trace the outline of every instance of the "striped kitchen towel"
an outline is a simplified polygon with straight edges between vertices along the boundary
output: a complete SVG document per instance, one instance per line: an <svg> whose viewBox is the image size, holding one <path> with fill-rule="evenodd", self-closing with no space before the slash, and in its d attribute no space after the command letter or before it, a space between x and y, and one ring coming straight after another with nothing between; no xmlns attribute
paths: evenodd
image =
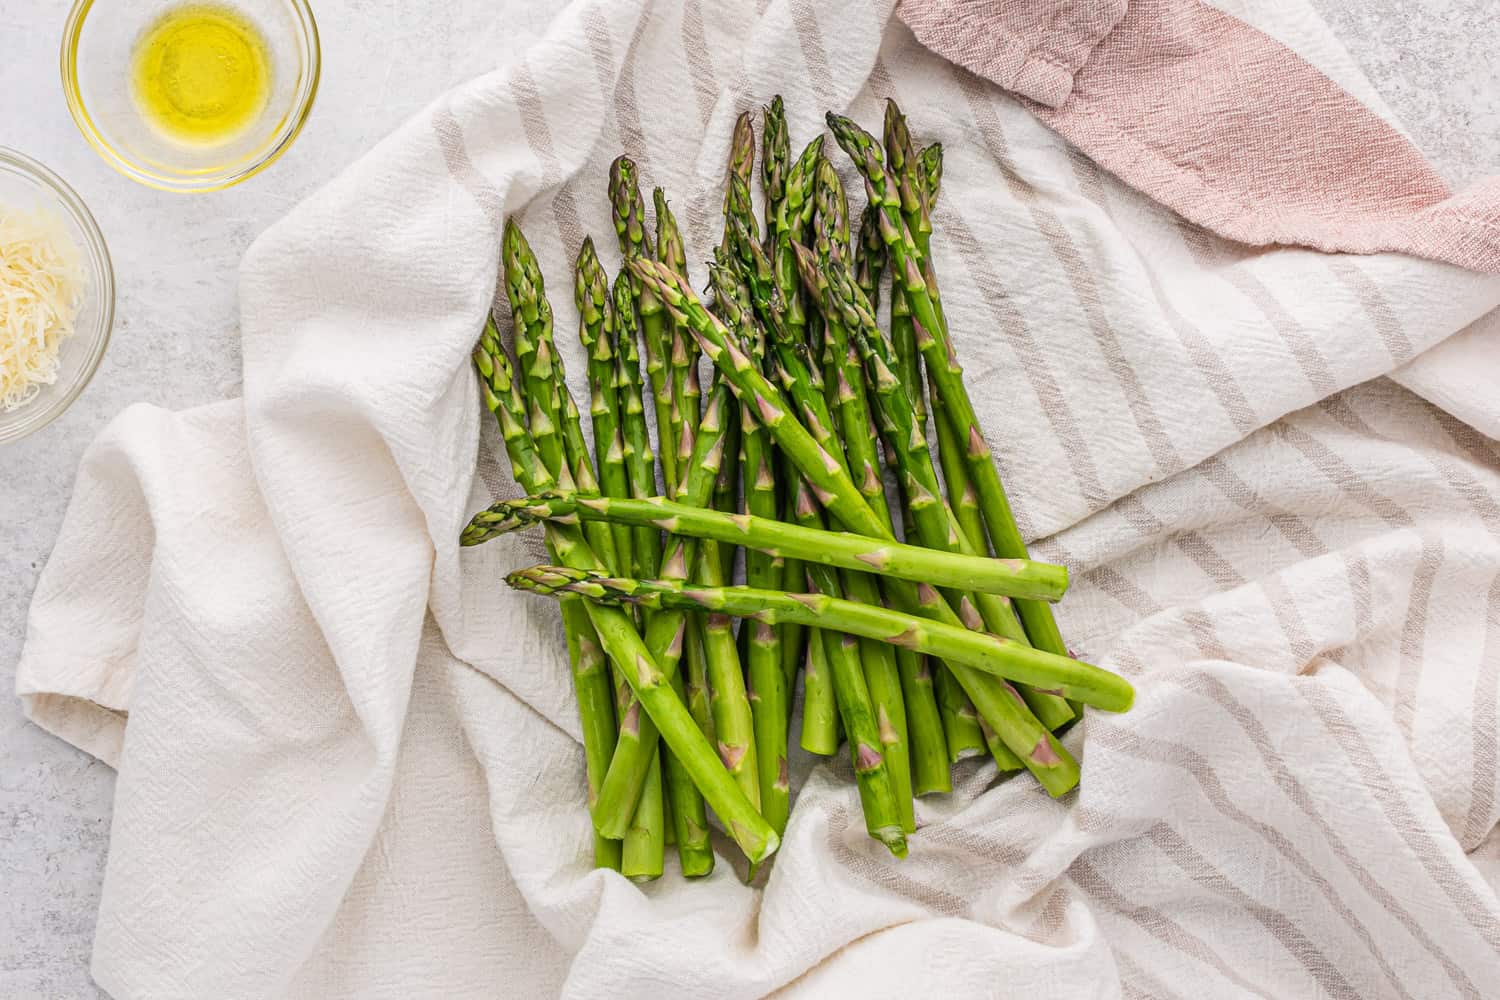
<svg viewBox="0 0 1500 1000"><path fill-rule="evenodd" d="M1495 399L1500 258L1495 188L1450 196L1312 12L1283 0L1113 0L722 3L579 0L559 12L545 35L423 112L258 240L241 268L245 398L176 414L143 407L122 414L87 454L62 536L37 589L17 684L30 717L120 769L93 971L114 997L867 996L1480 997L1500 982L1500 768L1500 406ZM606 165L623 149L675 199L696 285L715 239L724 152L734 116L781 92L797 145L811 138L829 108L877 123L886 97L899 99L920 142L942 141L947 156L933 244L946 310L1024 531L1041 557L1068 563L1075 581L1059 620L1075 649L1132 677L1140 697L1128 715L1092 714L1066 737L1084 764L1081 790L1060 801L969 761L952 796L922 800L910 858L898 863L865 836L846 763L809 763L785 842L762 888L740 884L728 856L709 880L638 885L592 869L577 728L556 609L498 584L533 555L516 536L459 554L457 534L471 512L510 489L501 448L478 402L467 355L495 293L500 225L518 214L547 271L560 333L573 327L569 266L585 234L610 248ZM577 393L584 360L571 336L558 336Z"/></svg>

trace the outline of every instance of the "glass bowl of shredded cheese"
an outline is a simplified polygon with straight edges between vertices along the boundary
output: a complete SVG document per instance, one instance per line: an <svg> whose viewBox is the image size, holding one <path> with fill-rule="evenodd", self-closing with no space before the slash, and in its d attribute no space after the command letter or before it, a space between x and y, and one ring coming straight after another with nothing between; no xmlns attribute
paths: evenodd
<svg viewBox="0 0 1500 1000"><path fill-rule="evenodd" d="M39 163L15 151L0 146L0 444L21 438L55 419L79 396L97 368L109 340L114 314L113 272L107 248L94 218L77 194L58 176Z"/></svg>

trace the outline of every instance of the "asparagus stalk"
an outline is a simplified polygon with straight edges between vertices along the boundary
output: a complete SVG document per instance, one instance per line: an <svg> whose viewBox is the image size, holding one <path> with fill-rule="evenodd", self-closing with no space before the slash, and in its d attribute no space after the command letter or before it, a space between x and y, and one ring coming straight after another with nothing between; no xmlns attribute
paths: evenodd
<svg viewBox="0 0 1500 1000"><path fill-rule="evenodd" d="M640 793L659 734L649 719L641 719L637 731L627 735L622 727L621 738L600 789L595 818L600 831L621 837ZM697 431L693 459L687 468L688 476L678 494L679 503L704 504L710 496L723 458L723 415L730 407L729 389L717 382ZM701 642L682 612L655 615L648 624L647 641L669 679L674 675L686 641L688 649L701 654ZM695 564L697 544L685 536L671 536L661 558L662 576L671 579L686 579L688 567ZM706 654L701 660L690 660L687 699L696 705L708 697ZM713 731L710 725L699 730L706 735Z"/></svg>
<svg viewBox="0 0 1500 1000"><path fill-rule="evenodd" d="M859 646L855 637L817 629L809 634L824 647L821 661L809 660L808 686L804 699L803 747L813 752L836 753L839 743L837 723L841 721L848 740L868 833L899 857L906 855L905 817L886 758L887 743L876 704L871 697ZM799 477L796 487L794 516L801 525L816 530L822 526L822 516L806 482ZM833 597L842 593L842 580L830 567L809 563L806 568L811 589Z"/></svg>
<svg viewBox="0 0 1500 1000"><path fill-rule="evenodd" d="M857 642L827 634L822 635L836 707L848 733L868 831L900 857L906 850L904 831L915 824L910 819L909 775L895 775L893 765L906 766L904 736L893 722L895 705L874 701ZM833 425L815 368L809 365L806 342L790 326L780 280L771 275L762 251L749 234L753 218L730 216L738 251L752 263L744 272L759 291L758 310L768 323L778 358L776 368L792 396L800 401L810 425L817 428L827 456L842 455L833 436ZM836 595L846 583L822 566L811 566L807 572L816 589ZM821 527L821 516L798 483L796 520L811 527ZM871 652L877 685L895 673L894 661L882 652ZM817 734L813 741L837 744L837 738ZM753 348L736 338L739 349L753 357ZM795 174L790 186L800 192L805 184ZM880 694L890 699L890 685L877 686ZM867 598L874 596L856 580L855 584ZM759 374L759 364L747 361Z"/></svg>
<svg viewBox="0 0 1500 1000"><path fill-rule="evenodd" d="M942 502L926 438L915 425L911 400L893 369L894 360L862 295L846 272L831 262L819 270L808 251L802 250L805 276L817 285L827 309L843 317L866 365L880 405L879 412L888 440L904 478L904 487L913 521L927 544L971 555L975 552ZM973 627L983 628L1009 638L1027 641L1008 599L984 593L958 595L960 617L972 607ZM1063 698L1022 690L1031 708L1050 730L1073 718L1074 714Z"/></svg>
<svg viewBox="0 0 1500 1000"><path fill-rule="evenodd" d="M779 832L785 830L790 810L790 783L787 757L790 707L781 654L781 630L767 623L747 623L744 629L746 665L753 722L762 816ZM756 423L752 414L742 408L740 415L742 434L740 452L745 513L774 521L779 513L774 453L768 436ZM724 268L714 268L712 274L716 310L728 327L751 346L752 355L758 359L764 354L764 335L753 319L748 290ZM747 547L745 561L747 585L777 590L783 581L784 560L778 555Z"/></svg>
<svg viewBox="0 0 1500 1000"><path fill-rule="evenodd" d="M508 219L505 233L503 261L507 291L515 315L523 320L517 326L518 353L523 344L528 362L524 379L533 426L545 425L545 436L533 431L533 437L555 457L559 438L565 466L577 490L584 495L598 495L600 489L582 432L579 412L568 387L561 357L557 352L552 334L552 310L546 296L540 266L518 226ZM649 880L661 876L665 830L662 813L661 768L657 762L648 776L645 790L622 846L620 872L633 880ZM613 531L586 524L583 534L604 565L624 569L614 545ZM628 705L619 702L620 718L629 718ZM653 563L631 566L637 571L652 571ZM548 470L557 476L561 470L550 466Z"/></svg>
<svg viewBox="0 0 1500 1000"><path fill-rule="evenodd" d="M592 414L603 492L616 498L629 498L632 470L642 483L655 481L639 390L616 357L616 323L609 287L591 239L586 239L578 259L575 295L581 318L580 335L588 354ZM659 752L660 764L652 764L625 841L625 874L637 877L657 877L660 865L654 852L657 800L671 817L665 825L665 839L676 843L681 869L690 878L710 873L714 861L703 800L681 764L667 751ZM637 554L632 531L626 526L616 526L613 535L620 566L633 566L636 572L650 572L656 565L653 533L643 533L644 552ZM631 470L627 471L626 451L621 433L622 415L618 387L623 376L633 407ZM686 688L678 675L672 679L679 696L686 696ZM635 382L639 380L639 365L633 362ZM629 693L621 712L629 712Z"/></svg>
<svg viewBox="0 0 1500 1000"><path fill-rule="evenodd" d="M522 366L528 420L538 457L551 475L575 489L598 493L589 464L576 455L568 462L559 422L565 385L554 362L555 351L551 333L553 321L540 268L520 228L511 220L507 220L502 239L502 271L513 316L517 354ZM587 612L577 608L565 608L564 621L580 704L592 703L582 720L585 731L586 767L591 768L591 805L596 798L603 771L615 747L614 714L605 707L610 681L603 670L594 676L598 636L587 622ZM596 835L595 862L624 870L628 867L620 846L603 846ZM604 564L618 566L616 553L611 557L612 535L589 529L591 541L610 541ZM489 347L500 351L497 334ZM607 735L601 731L607 724L612 731Z"/></svg>
<svg viewBox="0 0 1500 1000"><path fill-rule="evenodd" d="M633 277L628 282L632 301L631 316L639 315L639 329L644 346L647 376L650 384L658 433L657 453L666 486L670 490L677 481L676 459L677 443L672 434L670 379L668 369L671 347L666 315L654 293ZM635 164L627 156L620 156L611 165L609 185L612 214L623 258L627 261L651 256L646 237L645 211Z"/></svg>
<svg viewBox="0 0 1500 1000"><path fill-rule="evenodd" d="M829 640L816 630L807 629L800 745L809 752L825 756L836 755L839 745L839 718L826 644ZM789 505L785 513L790 520L784 526L804 531L818 531L821 538L824 533L816 504L807 485L793 464L785 462L786 472L783 478L790 486ZM803 563L801 575L787 580L786 589L793 591L819 589L807 564ZM818 577L826 582L830 582L830 577Z"/></svg>
<svg viewBox="0 0 1500 1000"><path fill-rule="evenodd" d="M801 747L809 752L823 756L834 756L838 749L838 720L824 637L817 630L808 629L807 634L806 663L804 671L803 723L800 738Z"/></svg>
<svg viewBox="0 0 1500 1000"><path fill-rule="evenodd" d="M934 690L938 702L950 762L985 753L988 745L973 704L945 663L928 664L933 673ZM1011 753L1005 760L1003 770L1013 770L1020 767L1019 760Z"/></svg>
<svg viewBox="0 0 1500 1000"><path fill-rule="evenodd" d="M698 375L698 355L696 339L669 318L669 357L671 392L671 424L677 448L674 470L678 477L685 475L684 465L692 453L694 432L701 417L702 394ZM653 192L657 230L657 259L680 274L687 276L687 265L684 245L678 225L662 189L658 187ZM667 493L674 492L681 483L674 481L667 484Z"/></svg>
<svg viewBox="0 0 1500 1000"><path fill-rule="evenodd" d="M984 751L988 744L996 753L997 764L1003 769L1017 770L1020 762L997 742L992 729L982 729L972 703L944 664L936 665L935 684L951 761ZM915 423L925 437L927 422L927 408L922 387L921 363L907 296L898 281L893 283L890 331L897 372L903 384L908 387ZM952 439L951 429L939 421L937 430L948 498L961 534L973 541L978 552L987 553L983 528L974 494L958 450L945 442ZM936 199L941 175L942 148L935 143L906 166L916 166L921 182L919 190L929 205ZM880 212L876 205L868 204L865 211L862 234L869 256L876 253L883 265L887 254L879 229ZM887 144L905 154L904 121L898 132L887 125ZM869 296L872 314L878 300ZM909 498L903 489L910 524ZM857 278L862 291L867 283Z"/></svg>
<svg viewBox="0 0 1500 1000"><path fill-rule="evenodd" d="M788 593L744 586L708 587L674 581L624 579L544 565L515 572L506 579L512 586L547 594L576 594L590 600L652 608L691 608L769 623L788 621L914 649L1006 679L1048 687L1090 705L1114 712L1127 711L1133 702L1133 688L1125 678L1096 666L1039 650L1024 643L822 593Z"/></svg>
<svg viewBox="0 0 1500 1000"><path fill-rule="evenodd" d="M936 687L949 741L950 760L989 749L1001 770L1018 770L1021 762L1007 750L990 727L983 726L967 696L945 666L940 665L936 677ZM961 542L967 540L976 552L988 552L976 498L961 456L961 450L946 419L935 420L940 457L950 512ZM940 399L935 392L931 394L934 410L940 410ZM910 355L920 371L913 342ZM919 389L912 394L917 398L922 395Z"/></svg>
<svg viewBox="0 0 1500 1000"><path fill-rule="evenodd" d="M764 110L762 145L762 182L765 212L765 234L769 246L774 249L776 222L782 211L786 197L787 181L792 164L789 139L783 101L778 94ZM781 653L788 713L791 711L797 670L802 656L802 637L800 627L786 626L775 630ZM792 499L787 478L775 476L776 461L765 466L768 475L776 482L775 496L778 512L790 509ZM783 560L784 583L793 580L799 589L805 582L805 574L797 560ZM766 434L762 431L767 453L774 451ZM828 706L831 716L832 704L830 700ZM766 362L762 356L763 369Z"/></svg>
<svg viewBox="0 0 1500 1000"><path fill-rule="evenodd" d="M613 697L609 677L608 662L586 609L579 600L563 600L560 605L575 695L578 703L584 746L589 808L593 807L617 739ZM609 839L594 831L594 859L596 867L621 870L622 846L620 841ZM551 554L557 558L555 547Z"/></svg>
<svg viewBox="0 0 1500 1000"><path fill-rule="evenodd" d="M601 492L610 497L629 497L629 476L625 465L615 353L615 323L608 282L591 238L586 236L575 265L575 303L580 315L579 338L586 353L591 415ZM619 566L635 566L632 533L627 525L617 525L611 530Z"/></svg>
<svg viewBox="0 0 1500 1000"><path fill-rule="evenodd" d="M617 382L623 442L623 459L631 494L635 496L650 495L656 492L656 462L644 411L644 388L636 339L637 323L627 272L622 271L614 283L613 292L616 340L615 355L619 374ZM635 525L632 551L643 560L652 561L660 550L660 534L652 525Z"/></svg>
<svg viewBox="0 0 1500 1000"><path fill-rule="evenodd" d="M914 832L913 786L949 787L940 722L930 687L923 689L917 684L918 657L909 650L887 648L863 640L867 682L881 718L882 732L904 829ZM888 530L892 527L864 390L862 372L857 363L851 365L847 339L837 318L824 313L821 325L823 379L827 404L843 438L843 455L859 491ZM848 207L841 182L828 159L820 157L815 173L813 229L820 254L832 256L849 253ZM859 573L845 581L850 598L876 604L884 600L874 579ZM914 742L921 737L922 778L913 781ZM907 704L908 696L921 698L925 692L926 704Z"/></svg>
<svg viewBox="0 0 1500 1000"><path fill-rule="evenodd" d="M956 436L950 420L943 415L941 398L934 388L930 390L933 409L937 416L934 422L940 463L948 501L961 534L977 552L988 552L987 538L974 489L963 456L963 447ZM917 390L912 397L921 396L919 382Z"/></svg>
<svg viewBox="0 0 1500 1000"><path fill-rule="evenodd" d="M917 652L902 648L895 653L894 671L882 673L870 681L878 702L884 701L898 720L893 726L901 737L896 754L908 757L907 788L902 788L899 768L897 793L913 789L918 794L951 791L951 779L939 711L929 674ZM872 422L861 363L848 338L841 316L835 310L823 310L825 384L831 386L830 405L836 408L850 469L860 493L890 532L894 527L886 499L875 438L868 432ZM814 225L819 256L832 263L848 252L847 205L840 180L826 159L819 164ZM870 593L852 592L852 596L868 600ZM817 290L816 275L803 275L814 278L811 288ZM895 713L898 698L904 711ZM905 810L902 818L914 820Z"/></svg>
<svg viewBox="0 0 1500 1000"><path fill-rule="evenodd" d="M621 873L632 881L643 882L658 879L663 872L667 830L665 814L666 805L661 754L653 758L629 827L622 841Z"/></svg>
<svg viewBox="0 0 1500 1000"><path fill-rule="evenodd" d="M885 269L887 253L879 235L877 213L873 206L867 205L862 213L857 242L854 252L854 267L856 279L871 304L872 308L878 308L881 278Z"/></svg>
<svg viewBox="0 0 1500 1000"><path fill-rule="evenodd" d="M753 804L760 808L759 776L755 745L753 716L731 621L728 615L706 613L703 635L710 688L710 703L719 751L724 764ZM710 586L722 586L725 582L723 567L716 548L710 543L699 548L697 579Z"/></svg>
<svg viewBox="0 0 1500 1000"><path fill-rule="evenodd" d="M839 713L851 735L850 745L868 831L899 856L906 852L902 815L894 794L881 738L892 728L881 729L863 673L855 641L824 635L828 671ZM734 200L728 215L733 250L742 263L742 274L759 294L755 306L772 330L783 381L801 399L824 436L833 433L825 404L805 360L806 344L788 331L783 301L767 260L752 234L753 220L740 199ZM760 364L753 360L755 346L719 323L726 342L732 340L739 357L759 375ZM815 566L808 572L816 588L838 593L839 583L834 573ZM796 510L797 519L818 527L820 518L810 499ZM734 176L730 185L743 187ZM757 412L757 422L766 414ZM836 746L836 736L828 738Z"/></svg>
<svg viewBox="0 0 1500 1000"><path fill-rule="evenodd" d="M737 179L748 189L755 176L754 162L755 140L751 113L747 111L741 113L737 118L732 132L727 164L727 172L729 177ZM727 202L724 210L728 212ZM726 201L729 194L726 189Z"/></svg>
<svg viewBox="0 0 1500 1000"><path fill-rule="evenodd" d="M608 836L630 839L631 831L651 830L653 823L637 821L637 813L643 806L651 810L660 797L648 787L661 784L662 777L657 752L657 733L653 722L643 716L633 696L627 695L620 710L621 727L615 754L601 784L594 811L595 829ZM635 311L628 278L622 273L612 288L615 343L613 349L616 368L616 395L623 441L622 460L630 492L655 490L655 460L644 413L639 359L635 341ZM678 616L659 616L662 620L647 621L647 644L675 692L685 698L685 688L676 682L676 667L682 653L682 623ZM634 528L631 546L633 565L641 571L655 571L660 544L659 533L648 525ZM643 764L628 785L610 777L621 749L639 752ZM685 816L690 820L696 811L684 800ZM688 865L701 870L702 857ZM698 845L689 843L690 854ZM639 836L633 842L644 843Z"/></svg>
<svg viewBox="0 0 1500 1000"><path fill-rule="evenodd" d="M764 197L766 232L769 238L774 232L776 220L786 196L787 177L791 164L789 138L783 101L779 94L763 110L762 155L762 185Z"/></svg>
<svg viewBox="0 0 1500 1000"><path fill-rule="evenodd" d="M927 363L928 371L943 401L945 413L958 437L966 442L964 457L996 555L1011 558L1027 558L1027 553L966 388L949 333L935 300L935 281L929 286L930 268L924 276L919 250L900 212L900 200L876 142L852 120L829 113L828 122L837 140L864 176L870 202L881 207L881 235L889 250L893 273L907 295L917 327L917 345ZM1017 610L1032 642L1039 648L1065 656L1066 650L1049 607L1041 602L1017 601Z"/></svg>
<svg viewBox="0 0 1500 1000"><path fill-rule="evenodd" d="M608 662L587 610L580 601L563 601L561 609L584 747L590 809L594 806L617 741L615 701L608 670ZM480 342L474 353L474 362L489 397L508 387L508 359L504 371L496 371L496 359L505 359L499 333L492 318L487 318ZM619 870L621 866L621 845L618 839L607 838L596 831L594 837L595 866ZM501 421L502 433L527 433L519 418L524 417L525 404L517 395L515 401L518 419L511 422ZM530 454L538 469L537 475L551 475L534 449ZM555 560L559 553L548 532L548 548Z"/></svg>
<svg viewBox="0 0 1500 1000"><path fill-rule="evenodd" d="M711 807L716 811L732 838L753 862L762 860L775 851L780 840L749 803L697 727L625 613L595 604L584 605L604 650L615 663ZM525 426L525 408L508 359L500 348L498 334L490 325L474 354L486 404L497 418L516 480L528 493L555 490L559 484L542 461ZM554 559L572 569L599 570L601 565L576 526L550 525L547 532ZM604 705L609 705L608 683L601 670L599 676L606 691Z"/></svg>
<svg viewBox="0 0 1500 1000"><path fill-rule="evenodd" d="M629 266L696 335L702 349L742 399L755 406L758 420L772 435L781 451L795 464L822 506L853 532L893 538L861 496L842 465L827 452L791 414L784 400L741 350L729 342L723 326L706 311L693 292L679 277L649 261L636 259ZM1078 765L1050 732L1005 692L986 685L984 674L958 666L958 677L977 709L1052 795L1061 795L1077 785ZM898 606L950 624L963 625L953 610L935 590L894 581L891 586Z"/></svg>
<svg viewBox="0 0 1500 1000"><path fill-rule="evenodd" d="M464 535L464 544L475 544L508 531L548 520L598 520L632 526L647 526L677 534L741 545L770 554L853 571L873 573L943 587L1055 601L1067 590L1067 570L1059 565L1019 560L1003 560L934 549L839 531L808 528L756 515L732 515L658 498L626 500L608 497L584 498L569 494L502 500L474 516Z"/></svg>
<svg viewBox="0 0 1500 1000"><path fill-rule="evenodd" d="M575 489L583 495L598 496L599 486L582 434L577 407L567 387L561 359L557 353L552 333L553 319L539 264L518 225L507 219L502 242L502 264L507 294L515 320L514 330L517 358L521 367L532 436L537 443L538 452L555 478L565 465ZM619 566L610 529L586 528L586 534L597 555L609 566Z"/></svg>

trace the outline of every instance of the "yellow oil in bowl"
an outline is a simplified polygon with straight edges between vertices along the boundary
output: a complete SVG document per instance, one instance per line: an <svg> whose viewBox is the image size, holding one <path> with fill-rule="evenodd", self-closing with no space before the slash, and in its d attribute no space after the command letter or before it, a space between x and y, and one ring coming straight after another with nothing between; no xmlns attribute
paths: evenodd
<svg viewBox="0 0 1500 1000"><path fill-rule="evenodd" d="M212 145L234 139L254 124L266 108L271 90L271 62L267 43L256 27L246 18L221 4L187 4L167 11L143 32L132 53L132 94L139 112L155 129L173 140L198 145Z"/></svg>

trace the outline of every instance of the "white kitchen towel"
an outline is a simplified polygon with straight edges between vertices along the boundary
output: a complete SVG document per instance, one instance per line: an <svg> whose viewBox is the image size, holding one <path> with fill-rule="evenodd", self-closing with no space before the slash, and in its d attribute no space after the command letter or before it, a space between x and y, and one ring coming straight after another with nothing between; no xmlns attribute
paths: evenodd
<svg viewBox="0 0 1500 1000"><path fill-rule="evenodd" d="M246 398L180 413L137 407L118 417L86 455L62 535L37 589L17 685L30 717L120 769L93 974L115 998L618 996L1313 996L1477 997L1500 977L1500 853L1496 726L1500 684L1500 447L1451 412L1491 413L1439 359L1423 396L1382 377L1437 353L1500 304L1500 280L1409 256L1330 257L1289 246L1250 250L1189 225L1081 157L1012 97L923 49L883 4L860 10L828 0L773 0L760 6L595 1L569 5L537 42L421 114L256 241L241 271ZM556 608L503 587L503 572L535 560L535 540L515 535L460 553L456 537L471 512L515 488L469 371L467 355L494 297L501 221L518 215L551 282L560 346L579 390L569 265L588 232L613 266L604 172L622 148L675 199L697 280L714 239L722 160L734 115L784 93L797 145L812 137L828 107L877 124L886 95L902 101L919 142L942 141L948 154L934 242L946 309L1026 535L1076 575L1058 618L1072 645L1138 684L1138 706L1123 717L1092 713L1066 739L1084 763L1081 791L1059 802L970 760L952 796L922 800L910 858L898 863L865 836L846 762L812 767L764 889L741 885L731 850L709 880L638 885L592 869L577 728ZM1307 10L1264 0L1256 24L1342 79L1353 71Z"/></svg>

